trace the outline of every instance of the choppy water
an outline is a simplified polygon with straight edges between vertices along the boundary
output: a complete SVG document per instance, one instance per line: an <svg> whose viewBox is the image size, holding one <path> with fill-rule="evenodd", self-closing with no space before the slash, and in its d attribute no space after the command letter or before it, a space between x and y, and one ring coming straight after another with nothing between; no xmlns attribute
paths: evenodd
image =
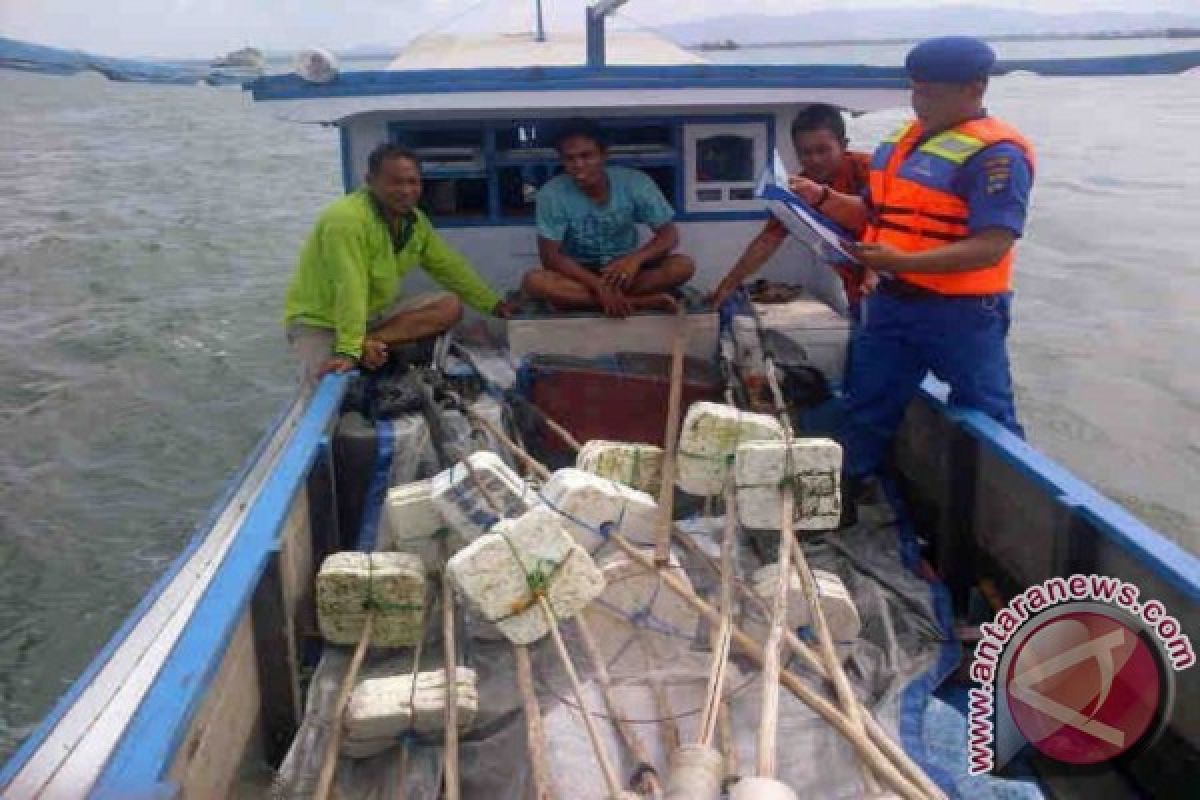
<svg viewBox="0 0 1200 800"><path fill-rule="evenodd" d="M278 326L282 292L297 248L317 210L340 191L336 134L333 130L274 121L235 90L115 85L94 76L61 78L0 73L0 438L0 758L8 755L91 658L174 555L285 397L290 374ZM1200 198L1200 74L1173 77L1050 80L1018 75L995 82L989 105L1035 140L1040 156L1034 211L1020 257L1013 348L1021 414L1033 441L1169 535L1196 550L1200 515ZM852 123L854 144L867 150L902 114L868 115ZM797 60L796 51L747 53L757 60ZM809 61L847 56L827 49L799 57ZM879 50L873 60L892 61L892 52Z"/></svg>

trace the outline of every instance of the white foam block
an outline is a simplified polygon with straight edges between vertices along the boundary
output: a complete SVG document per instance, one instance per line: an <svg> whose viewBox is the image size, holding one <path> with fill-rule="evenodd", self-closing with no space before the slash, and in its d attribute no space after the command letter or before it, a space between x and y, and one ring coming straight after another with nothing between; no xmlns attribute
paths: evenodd
<svg viewBox="0 0 1200 800"><path fill-rule="evenodd" d="M342 752L353 757L366 757L394 745L400 734L410 730L419 733L434 733L443 730L446 695L445 669L417 673L415 683L411 673L363 680L355 688L348 702L343 719L344 733ZM468 730L472 725L479 703L476 674L469 667L459 666L456 670L456 700L459 730Z"/></svg>
<svg viewBox="0 0 1200 800"><path fill-rule="evenodd" d="M612 480L578 469L567 468L556 471L543 487L541 494L545 502L562 514L562 521L577 543L593 554L607 543L607 539L596 532L609 523L635 544L653 544L658 516L658 508L655 499L648 494Z"/></svg>
<svg viewBox="0 0 1200 800"><path fill-rule="evenodd" d="M689 408L680 433L677 466L677 485L690 494L705 496L722 494L728 470L728 462L740 445L747 442L766 440L783 440L784 432L778 420L768 415L743 411L726 405L700 401Z"/></svg>
<svg viewBox="0 0 1200 800"><path fill-rule="evenodd" d="M592 440L585 443L578 453L576 467L599 476L614 480L657 497L661 486L664 451L655 445L598 440Z"/></svg>
<svg viewBox="0 0 1200 800"><path fill-rule="evenodd" d="M424 627L425 569L419 557L408 553L377 552L373 553L344 552L331 555L323 562L316 579L316 600L319 630L332 644L357 645L369 608L374 607L371 637L371 645L379 647L413 646L422 636Z"/></svg>
<svg viewBox="0 0 1200 800"><path fill-rule="evenodd" d="M517 644L530 644L548 633L547 623L530 590L529 575L539 574L545 577L547 599L556 619L565 620L575 615L604 589L604 577L585 549L579 546L564 529L559 514L544 506L538 506L516 519L497 522L492 532L480 537L452 557L448 563L448 572L453 583L477 612L495 624L506 637Z"/></svg>
<svg viewBox="0 0 1200 800"><path fill-rule="evenodd" d="M447 537L448 552L453 553L466 543L461 535L447 525L433 502L431 481L426 480L394 487L388 491L384 506L384 522L377 545L377 550L413 553L421 558L427 569L432 570L440 567L441 559L439 534Z"/></svg>
<svg viewBox="0 0 1200 800"><path fill-rule="evenodd" d="M841 644L852 642L860 635L862 624L858 610L843 582L837 574L818 569L812 571L821 605L834 643ZM811 625L812 619L810 608L801 589L800 579L793 566L790 577L788 597L788 625L790 629ZM778 582L779 566L775 563L763 566L752 575L752 583L755 592L769 605L773 600ZM747 613L746 630L753 637L761 641L766 637L769 622L760 615Z"/></svg>
<svg viewBox="0 0 1200 800"><path fill-rule="evenodd" d="M640 635L655 637L662 642L655 649L659 651L687 647L698 629L699 615L678 594L667 587L658 572L649 570L623 553L617 552L605 557L600 564L606 586L600 596L583 612L601 654L611 671L636 670L644 656L636 646L630 647L630 638L635 635L634 625L640 626ZM691 590L693 585L673 552L665 570ZM635 659L627 664L623 663L628 658Z"/></svg>
<svg viewBox="0 0 1200 800"><path fill-rule="evenodd" d="M536 497L521 478L508 467L498 455L487 451L478 451L468 456L468 460L480 483L498 507L499 514L487 500L465 465L461 463L436 475L431 482L431 494L434 505L448 525L456 531L467 541L472 541L489 530L501 519L519 516L536 504Z"/></svg>
<svg viewBox="0 0 1200 800"><path fill-rule="evenodd" d="M742 777L732 788L730 795L730 800L797 800L797 794L787 785L774 779L759 777Z"/></svg>
<svg viewBox="0 0 1200 800"><path fill-rule="evenodd" d="M790 448L782 442L752 442L738 446L735 469L739 521L747 528L780 530L781 498L779 487L787 478L793 479L794 504L793 523L796 530L829 530L837 527L841 513L840 476L842 453L840 445L828 438L794 439Z"/></svg>

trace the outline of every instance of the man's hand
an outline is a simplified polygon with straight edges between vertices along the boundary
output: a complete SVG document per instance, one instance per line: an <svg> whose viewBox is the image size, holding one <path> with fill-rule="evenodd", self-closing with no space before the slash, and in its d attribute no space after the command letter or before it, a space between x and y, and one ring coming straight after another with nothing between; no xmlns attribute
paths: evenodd
<svg viewBox="0 0 1200 800"><path fill-rule="evenodd" d="M640 260L634 254L627 254L613 260L599 272L601 281L609 288L623 291L628 289L632 284L642 265Z"/></svg>
<svg viewBox="0 0 1200 800"><path fill-rule="evenodd" d="M317 374L318 378L323 377L328 374L335 373L344 373L356 368L357 364L356 360L348 356L338 355L325 361L320 368Z"/></svg>
<svg viewBox="0 0 1200 800"><path fill-rule="evenodd" d="M504 320L510 319L516 311L517 306L514 302L502 300L495 305L491 312L494 317Z"/></svg>
<svg viewBox="0 0 1200 800"><path fill-rule="evenodd" d="M388 346L381 340L371 337L366 337L363 343L363 350L361 361L364 367L368 369L376 369L382 366L387 362L388 356Z"/></svg>
<svg viewBox="0 0 1200 800"><path fill-rule="evenodd" d="M878 272L889 272L904 271L905 265L911 255L891 245L883 243L849 243L850 251L864 268Z"/></svg>
<svg viewBox="0 0 1200 800"><path fill-rule="evenodd" d="M868 295L875 291L879 284L880 280L879 274L872 269L864 267L860 281L860 290L863 296Z"/></svg>
<svg viewBox="0 0 1200 800"><path fill-rule="evenodd" d="M607 316L621 318L629 316L633 311L628 298L619 290L611 288L601 282L600 285L592 290L594 296Z"/></svg>
<svg viewBox="0 0 1200 800"><path fill-rule="evenodd" d="M790 191L811 206L819 202L826 189L823 185L819 184L812 180L801 175L790 176L788 184Z"/></svg>

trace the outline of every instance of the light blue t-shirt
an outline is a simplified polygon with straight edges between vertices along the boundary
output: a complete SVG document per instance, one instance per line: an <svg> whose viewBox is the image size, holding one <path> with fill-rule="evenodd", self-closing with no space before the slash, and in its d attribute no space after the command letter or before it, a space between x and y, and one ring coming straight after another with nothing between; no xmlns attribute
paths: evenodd
<svg viewBox="0 0 1200 800"><path fill-rule="evenodd" d="M609 185L609 198L606 205L598 206L581 191L570 176L562 174L550 180L538 191L536 199L536 216L538 235L561 243L564 254L586 266L600 268L615 258L633 251L638 245L637 223L657 229L673 220L674 211L652 179L639 170L618 166L606 166Z"/></svg>

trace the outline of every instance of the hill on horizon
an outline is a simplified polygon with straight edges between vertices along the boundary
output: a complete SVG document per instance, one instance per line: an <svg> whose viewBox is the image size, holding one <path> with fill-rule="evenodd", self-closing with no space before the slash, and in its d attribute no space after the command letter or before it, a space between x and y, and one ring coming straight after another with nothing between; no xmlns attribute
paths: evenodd
<svg viewBox="0 0 1200 800"><path fill-rule="evenodd" d="M659 27L658 31L675 41L689 45L717 41L732 40L738 43L863 39L916 39L939 35L968 34L982 36L1049 34L1061 35L1106 32L1127 32L1173 28L1200 28L1200 13L1099 11L1083 13L1053 14L981 6L961 5L924 8L823 9L788 15L735 14Z"/></svg>

